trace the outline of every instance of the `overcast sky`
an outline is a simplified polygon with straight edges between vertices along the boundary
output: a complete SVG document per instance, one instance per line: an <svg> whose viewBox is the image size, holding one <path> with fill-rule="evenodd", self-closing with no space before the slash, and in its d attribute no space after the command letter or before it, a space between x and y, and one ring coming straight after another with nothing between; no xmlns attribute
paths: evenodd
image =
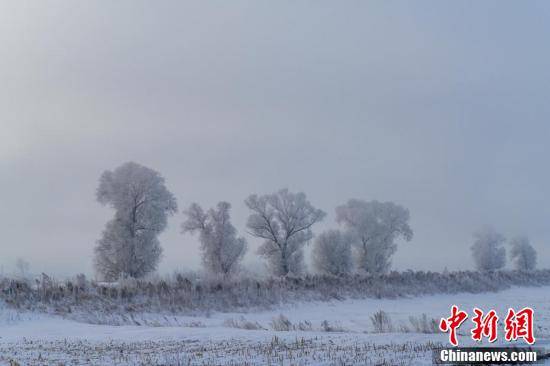
<svg viewBox="0 0 550 366"><path fill-rule="evenodd" d="M161 172L182 209L194 201L208 207L223 199L233 203L234 223L243 234L247 211L242 200L251 193L269 193L283 187L306 193L313 204L329 213L324 222L313 228L316 232L335 227L334 207L350 198L392 200L410 209L414 239L400 245L394 260L395 269L471 268L471 235L478 227L489 224L507 236L527 234L538 251L540 266L550 266L550 2L541 1L400 1L39 1L1 1L0 5L0 265L10 272L17 257L28 259L33 272L45 271L57 275L92 272L92 249L113 212L95 201L95 191L101 172L132 160ZM199 267L197 238L179 233L183 216L178 212L161 238L164 251L160 272ZM246 262L257 262L254 252L259 243L249 237L250 251Z"/></svg>

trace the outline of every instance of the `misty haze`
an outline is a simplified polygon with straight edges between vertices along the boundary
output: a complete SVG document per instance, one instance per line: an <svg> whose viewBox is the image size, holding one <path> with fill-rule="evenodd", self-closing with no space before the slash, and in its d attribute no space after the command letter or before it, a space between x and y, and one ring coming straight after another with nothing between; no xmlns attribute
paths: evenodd
<svg viewBox="0 0 550 366"><path fill-rule="evenodd" d="M451 304L473 307L532 307L542 321L536 325L537 345L543 347L550 341L549 289L550 283L550 174L547 168L550 151L550 47L550 4L542 1L439 2L435 1L304 2L204 1L54 1L26 2L0 1L0 219L3 236L0 246L0 365L41 365L29 338L39 341L49 364L195 365L266 364L430 364L433 345L448 345L449 336L438 327L440 319L449 315ZM412 342L372 358L383 346L403 337ZM325 340L341 346L330 357L323 352ZM296 353L295 362L277 354L286 348ZM62 342L81 342L74 354ZM460 337L463 344L473 344L466 329ZM215 353L219 347L234 350L221 357ZM205 350L200 352L188 343L191 338ZM128 353L126 359L116 354L116 346ZM249 356L234 356L245 349L252 350Z"/></svg>

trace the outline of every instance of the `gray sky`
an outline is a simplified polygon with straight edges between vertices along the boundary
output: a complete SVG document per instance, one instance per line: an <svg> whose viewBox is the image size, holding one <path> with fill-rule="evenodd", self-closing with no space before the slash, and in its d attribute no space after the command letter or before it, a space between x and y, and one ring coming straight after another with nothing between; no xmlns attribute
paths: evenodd
<svg viewBox="0 0 550 366"><path fill-rule="evenodd" d="M391 200L410 208L415 238L401 246L393 261L397 269L472 268L469 249L472 231L488 223L506 235L528 234L538 251L541 266L550 266L550 173L548 167L550 132L550 2L541 1L453 1L332 1L79 1L11 1L0 2L0 262L8 272L18 256L28 259L34 272L45 271L59 275L92 271L92 251L104 225L113 213L96 202L94 195L100 173L131 159L162 172L182 209L194 201L208 207L223 199L232 202L235 225L243 232L247 213L242 200L250 193L268 193L283 187L306 192L313 204L330 214L315 232L334 226L334 207L350 198ZM198 240L179 234L182 215L178 213L161 239L165 252L159 271L198 267ZM252 263L258 242L249 238L251 252L246 260Z"/></svg>

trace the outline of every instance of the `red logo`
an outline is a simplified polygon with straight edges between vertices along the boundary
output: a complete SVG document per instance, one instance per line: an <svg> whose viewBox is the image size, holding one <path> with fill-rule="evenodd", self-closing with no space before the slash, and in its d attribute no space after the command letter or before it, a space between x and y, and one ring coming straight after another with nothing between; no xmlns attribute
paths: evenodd
<svg viewBox="0 0 550 366"><path fill-rule="evenodd" d="M534 312L532 308L526 307L517 312L510 308L504 322L505 339L509 342L515 341L521 338L529 344L533 344L535 341L533 326ZM491 343L497 340L498 336L498 324L499 318L495 310L491 310L485 314L481 309L473 308L474 315L472 319L474 326L471 331L471 339L481 342L485 338ZM449 342L454 346L458 346L457 331L469 316L466 312L459 310L458 306L453 305L451 309L451 316L447 318L441 318L439 328L443 332L449 332Z"/></svg>
<svg viewBox="0 0 550 366"><path fill-rule="evenodd" d="M483 315L483 311L477 308L474 308L475 315L472 319L476 326L471 330L471 336L473 340L480 341L482 340L482 337L487 337L489 342L494 342L497 338L497 330L498 316L494 310L489 311L485 317Z"/></svg>
<svg viewBox="0 0 550 366"><path fill-rule="evenodd" d="M439 325L439 329L444 332L449 332L449 340L452 345L457 346L458 342L456 335L456 331L464 321L468 318L468 314L463 311L459 311L457 306L453 304L452 309L452 315L448 318L442 318Z"/></svg>
<svg viewBox="0 0 550 366"><path fill-rule="evenodd" d="M505 339L508 341L517 340L518 338L522 338L529 344L533 344L535 341L533 330L533 321L534 313L533 309L526 307L516 313L513 309L509 309L507 316L505 320Z"/></svg>

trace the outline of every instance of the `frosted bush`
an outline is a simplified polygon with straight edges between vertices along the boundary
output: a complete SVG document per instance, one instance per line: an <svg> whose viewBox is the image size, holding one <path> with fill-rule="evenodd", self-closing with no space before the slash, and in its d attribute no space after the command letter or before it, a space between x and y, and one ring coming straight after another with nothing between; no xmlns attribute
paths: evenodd
<svg viewBox="0 0 550 366"><path fill-rule="evenodd" d="M271 328L276 331L289 331L294 330L294 327L292 323L288 318L281 314L277 317L273 318L271 322L270 323Z"/></svg>
<svg viewBox="0 0 550 366"><path fill-rule="evenodd" d="M258 322L250 321L241 316L239 319L230 318L225 320L224 322L224 326L232 328L235 328L249 330L261 330L265 329Z"/></svg>
<svg viewBox="0 0 550 366"><path fill-rule="evenodd" d="M422 315L418 317L410 316L409 321L414 332L428 334L435 334L439 332L438 320L432 318L428 318L426 314L422 314Z"/></svg>
<svg viewBox="0 0 550 366"><path fill-rule="evenodd" d="M389 333L394 331L393 323L389 315L385 311L380 310L371 316L371 320L373 327L373 331L376 333Z"/></svg>
<svg viewBox="0 0 550 366"><path fill-rule="evenodd" d="M345 332L348 331L337 322L330 323L329 321L325 320L321 323L321 331L328 332Z"/></svg>

